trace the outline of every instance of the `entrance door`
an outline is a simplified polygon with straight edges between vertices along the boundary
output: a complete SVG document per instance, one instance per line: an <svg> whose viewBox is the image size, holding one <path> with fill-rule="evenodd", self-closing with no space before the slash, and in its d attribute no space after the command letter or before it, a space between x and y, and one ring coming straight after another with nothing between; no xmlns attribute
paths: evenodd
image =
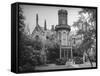
<svg viewBox="0 0 100 76"><path fill-rule="evenodd" d="M68 60L71 59L71 48L61 48L61 58L64 58Z"/></svg>

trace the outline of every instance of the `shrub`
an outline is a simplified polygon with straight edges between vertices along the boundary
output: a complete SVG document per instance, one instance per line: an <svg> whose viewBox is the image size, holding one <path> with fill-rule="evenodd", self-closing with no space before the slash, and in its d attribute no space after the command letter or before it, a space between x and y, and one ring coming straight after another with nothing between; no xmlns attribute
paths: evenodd
<svg viewBox="0 0 100 76"><path fill-rule="evenodd" d="M80 57L76 57L74 58L75 64L83 64L83 59Z"/></svg>
<svg viewBox="0 0 100 76"><path fill-rule="evenodd" d="M55 63L57 64L55 65L65 65L67 60L64 58L60 59L57 59Z"/></svg>
<svg viewBox="0 0 100 76"><path fill-rule="evenodd" d="M90 60L93 62L96 62L96 57L94 56L90 56Z"/></svg>
<svg viewBox="0 0 100 76"><path fill-rule="evenodd" d="M25 72L34 71L35 67L36 66L33 66L29 63L24 64L23 66L19 66L19 71L21 72Z"/></svg>

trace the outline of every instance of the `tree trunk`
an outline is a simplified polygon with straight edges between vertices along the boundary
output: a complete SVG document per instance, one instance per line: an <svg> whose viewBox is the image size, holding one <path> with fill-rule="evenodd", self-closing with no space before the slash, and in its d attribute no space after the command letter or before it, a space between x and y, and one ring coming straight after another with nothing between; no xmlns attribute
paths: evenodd
<svg viewBox="0 0 100 76"><path fill-rule="evenodd" d="M85 54L83 52L83 63L85 63Z"/></svg>
<svg viewBox="0 0 100 76"><path fill-rule="evenodd" d="M89 55L86 50L86 53L91 65L92 68L93 66L93 65Z"/></svg>

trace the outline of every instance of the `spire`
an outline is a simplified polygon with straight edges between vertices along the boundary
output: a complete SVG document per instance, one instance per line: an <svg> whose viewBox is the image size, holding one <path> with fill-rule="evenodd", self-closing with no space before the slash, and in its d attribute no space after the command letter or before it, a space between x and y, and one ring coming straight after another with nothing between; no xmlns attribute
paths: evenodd
<svg viewBox="0 0 100 76"><path fill-rule="evenodd" d="M44 30L47 30L46 20L45 19L44 26Z"/></svg>
<svg viewBox="0 0 100 76"><path fill-rule="evenodd" d="M36 14L36 25L38 25L38 14Z"/></svg>

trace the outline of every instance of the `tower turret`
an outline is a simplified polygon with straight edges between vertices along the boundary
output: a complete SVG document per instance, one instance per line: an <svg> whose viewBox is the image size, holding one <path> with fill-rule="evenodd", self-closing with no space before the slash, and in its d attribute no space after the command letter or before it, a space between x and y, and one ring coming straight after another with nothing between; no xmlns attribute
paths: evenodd
<svg viewBox="0 0 100 76"><path fill-rule="evenodd" d="M56 30L58 42L60 43L60 58L66 58L68 61L68 59L72 59L72 48L69 44L69 34L70 30L71 30L69 25L67 23L67 14L68 16L67 10L62 9L58 11L58 25L56 25L55 30Z"/></svg>

